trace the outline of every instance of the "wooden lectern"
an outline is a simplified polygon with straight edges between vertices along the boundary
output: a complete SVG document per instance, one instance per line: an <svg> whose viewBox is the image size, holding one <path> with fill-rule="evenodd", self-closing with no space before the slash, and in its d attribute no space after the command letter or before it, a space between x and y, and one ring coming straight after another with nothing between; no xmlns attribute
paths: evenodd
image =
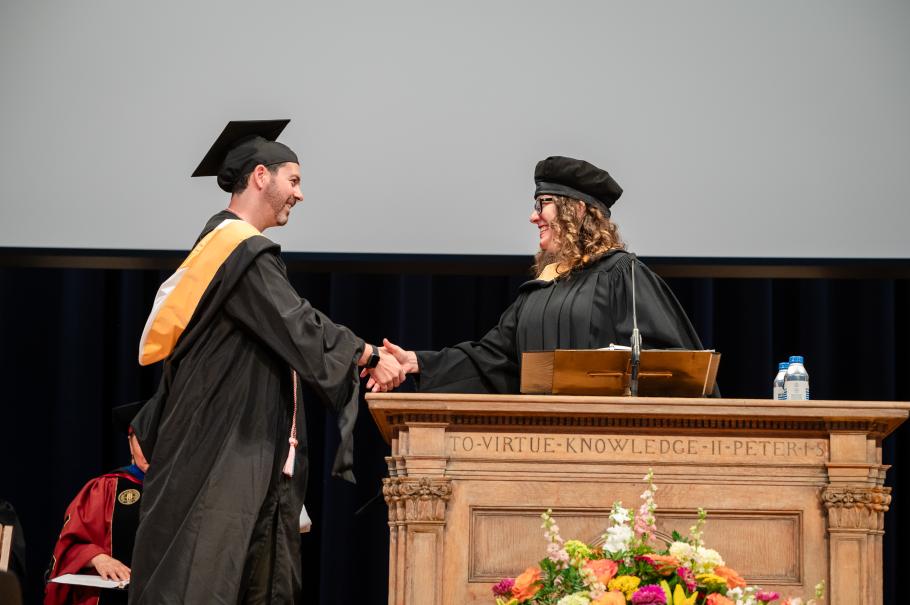
<svg viewBox="0 0 910 605"><path fill-rule="evenodd" d="M368 394L370 411L391 448L384 488L390 525L389 605L491 605L491 586L505 576L514 576L546 555L539 514L551 508L564 536L594 542L604 533L612 503L620 499L627 508L637 509L648 467L653 468L657 485L658 529L687 534L700 506L709 510L705 540L751 583L789 595L810 595L817 581L826 580L829 605L882 604L882 522L890 501L890 489L883 486L887 466L881 463L881 441L907 418L910 404L883 402L539 396L411 394Z"/></svg>

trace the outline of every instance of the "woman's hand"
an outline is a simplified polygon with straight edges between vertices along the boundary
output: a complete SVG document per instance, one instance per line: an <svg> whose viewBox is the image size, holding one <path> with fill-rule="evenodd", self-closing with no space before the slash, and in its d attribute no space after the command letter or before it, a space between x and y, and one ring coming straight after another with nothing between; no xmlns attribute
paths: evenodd
<svg viewBox="0 0 910 605"><path fill-rule="evenodd" d="M387 339L383 339L383 349L395 357L406 374L419 373L420 371L415 351L404 350Z"/></svg>
<svg viewBox="0 0 910 605"><path fill-rule="evenodd" d="M91 559L91 564L102 578L109 580L126 581L130 579L130 568L118 560L106 554L100 554Z"/></svg>
<svg viewBox="0 0 910 605"><path fill-rule="evenodd" d="M406 374L402 368L396 357L381 347L376 347L376 352L379 356L379 361L376 367L369 369L365 368L360 372L361 379L369 373L370 377L367 383L367 388L373 392L387 392L399 386L406 379Z"/></svg>

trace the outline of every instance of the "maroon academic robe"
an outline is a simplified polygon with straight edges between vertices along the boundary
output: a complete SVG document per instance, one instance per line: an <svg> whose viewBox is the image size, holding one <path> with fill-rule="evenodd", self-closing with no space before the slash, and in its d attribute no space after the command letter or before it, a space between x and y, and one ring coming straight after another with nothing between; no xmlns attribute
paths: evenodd
<svg viewBox="0 0 910 605"><path fill-rule="evenodd" d="M80 491L66 510L63 528L56 544L47 580L66 574L95 573L90 561L99 554L105 554L119 560L129 567L131 562L131 553L138 521L138 510L142 487L142 473L132 465L90 480ZM89 587L60 584L47 581L44 605L99 605L99 599L105 592L113 596L112 591ZM109 600L106 595L100 600L102 605ZM112 535L117 535L116 544L112 544Z"/></svg>

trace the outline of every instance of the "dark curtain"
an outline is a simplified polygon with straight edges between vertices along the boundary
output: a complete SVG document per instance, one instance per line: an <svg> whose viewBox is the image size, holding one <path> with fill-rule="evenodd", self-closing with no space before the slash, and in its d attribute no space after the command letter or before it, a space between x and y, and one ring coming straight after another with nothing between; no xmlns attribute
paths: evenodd
<svg viewBox="0 0 910 605"><path fill-rule="evenodd" d="M158 370L137 366L137 343L156 289L169 272L132 270L0 268L0 344L0 378L5 389L0 420L0 497L9 500L19 512L27 542L27 603L39 603L45 572L66 505L88 478L129 462L125 436L116 434L110 424L110 408L153 394ZM777 363L791 354L805 355L814 399L909 400L907 343L910 339L907 316L910 280L864 279L838 280L677 278L669 281L707 347L723 352L719 381L725 397L768 398ZM312 468L307 505L316 526L303 540L306 604L386 604L388 531L385 504L378 495L388 452L364 405L356 431L356 487L330 477L328 471L336 441L334 424L317 405L306 407ZM373 343L385 336L410 349L432 349L483 335L513 298L524 275L483 276L302 273L292 271L291 278L300 295ZM885 567L885 602L897 605L898 544L908 542L908 524L900 521L906 478L910 470L910 446L900 446L908 429L906 425L884 442L884 455L894 499L886 520Z"/></svg>

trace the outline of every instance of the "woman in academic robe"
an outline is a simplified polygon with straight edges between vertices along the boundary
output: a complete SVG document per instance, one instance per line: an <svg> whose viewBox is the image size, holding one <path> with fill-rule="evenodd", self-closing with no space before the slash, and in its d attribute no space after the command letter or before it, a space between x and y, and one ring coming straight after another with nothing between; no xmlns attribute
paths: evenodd
<svg viewBox="0 0 910 605"><path fill-rule="evenodd" d="M499 393L517 393L519 389L521 354L526 351L603 348L612 344L629 346L633 325L633 266L637 321L644 349L702 349L701 342L679 303L667 285L632 254L627 252L610 213L623 190L607 172L581 160L554 155L538 163L535 172L535 204L529 220L538 228L539 248L533 269L536 277L520 286L517 300L501 315L499 323L478 341L466 342L437 351L407 351L386 340L385 347L396 356L408 373L414 374L420 392Z"/></svg>
<svg viewBox="0 0 910 605"><path fill-rule="evenodd" d="M63 526L54 550L47 576L44 605L114 605L127 603L127 590L108 589L53 582L49 580L68 574L96 574L102 578L126 583L129 579L134 541L139 521L139 510L145 472L149 467L135 435L130 432L129 424L144 402L138 402L113 409L114 425L128 435L132 461L130 465L91 479L79 492L66 509Z"/></svg>

